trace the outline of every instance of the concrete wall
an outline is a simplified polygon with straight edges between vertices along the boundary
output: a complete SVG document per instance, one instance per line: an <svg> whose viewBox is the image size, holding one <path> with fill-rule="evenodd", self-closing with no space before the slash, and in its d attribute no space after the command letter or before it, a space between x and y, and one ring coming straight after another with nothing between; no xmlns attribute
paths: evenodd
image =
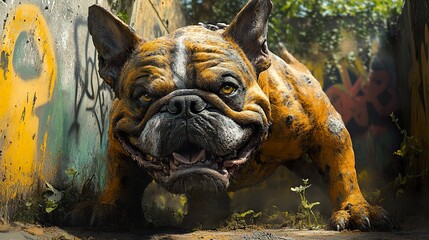
<svg viewBox="0 0 429 240"><path fill-rule="evenodd" d="M143 38L148 40L162 36L175 30L176 29L185 25L185 16L181 10L181 5L179 4L179 0L174 1L156 0L137 0L134 4L132 15L130 20L130 24Z"/></svg>
<svg viewBox="0 0 429 240"><path fill-rule="evenodd" d="M106 0L66 0L62 1L48 0L21 1L3 0L0 4L0 17L2 21L0 51L0 219L9 219L14 217L20 205L34 203L44 190L44 183L48 182L60 190L70 181L70 175L65 170L75 169L77 174L73 182L75 189L81 189L85 182L90 181L92 191L98 192L105 186L105 158L109 112L114 94L98 75L98 65L96 53L87 29L87 10L90 5L96 3L109 8ZM171 31L175 28L185 24L177 0L143 0L135 2L132 18L139 34L147 38L153 38ZM139 7L143 12L135 11Z"/></svg>
<svg viewBox="0 0 429 240"><path fill-rule="evenodd" d="M398 67L399 86L401 101L401 108L404 113L404 121L408 130L408 134L415 137L423 151L418 158L413 161L412 174L419 176L417 179L419 188L417 192L423 192L429 197L429 103L429 9L429 3L425 0L406 0L404 6L403 13L399 21L399 36L396 48L397 54L396 58Z"/></svg>

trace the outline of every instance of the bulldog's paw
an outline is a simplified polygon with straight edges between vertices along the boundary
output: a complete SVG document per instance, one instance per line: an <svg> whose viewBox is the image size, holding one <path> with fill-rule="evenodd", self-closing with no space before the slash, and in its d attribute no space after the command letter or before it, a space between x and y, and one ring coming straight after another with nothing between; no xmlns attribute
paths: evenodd
<svg viewBox="0 0 429 240"><path fill-rule="evenodd" d="M357 229L363 231L368 231L372 230L379 231L389 231L396 227L395 226L393 218L388 214L386 210L379 206L372 206L367 203L362 204L355 204L357 205L348 204L344 210L340 210L333 213L329 222L328 227L331 229L339 231L346 229Z"/></svg>

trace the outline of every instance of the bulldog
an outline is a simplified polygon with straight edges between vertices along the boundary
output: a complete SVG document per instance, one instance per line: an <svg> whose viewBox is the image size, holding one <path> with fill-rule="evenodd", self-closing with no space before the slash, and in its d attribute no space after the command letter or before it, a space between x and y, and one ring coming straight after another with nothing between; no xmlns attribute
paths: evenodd
<svg viewBox="0 0 429 240"><path fill-rule="evenodd" d="M271 0L250 0L230 24L188 26L151 41L143 40L127 25L97 4L89 8L88 27L98 54L100 76L115 92L110 121L108 149L108 180L107 185L98 202L85 212L88 224L99 227L121 225L140 220L142 215L141 199L146 186L153 180L172 193L186 194L189 207L186 222L205 224L217 222L227 217L230 212L228 192L260 183L281 166L286 166L299 173L304 173L309 158L326 181L333 211L328 224L331 229L388 230L392 228L392 219L382 207L370 205L363 196L358 185L351 138L340 116L333 107L318 82L305 66L287 52L282 60L267 48L267 27L272 5Z"/></svg>

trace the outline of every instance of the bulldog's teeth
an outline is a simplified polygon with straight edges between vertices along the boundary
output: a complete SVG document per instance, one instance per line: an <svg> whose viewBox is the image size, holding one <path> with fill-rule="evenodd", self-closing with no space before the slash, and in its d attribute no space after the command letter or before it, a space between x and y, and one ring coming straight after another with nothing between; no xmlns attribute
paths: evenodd
<svg viewBox="0 0 429 240"><path fill-rule="evenodd" d="M170 169L168 169L170 168L165 165L163 167L163 170L166 175L167 174L168 174Z"/></svg>
<svg viewBox="0 0 429 240"><path fill-rule="evenodd" d="M172 160L170 163L170 171L176 171L178 167Z"/></svg>
<svg viewBox="0 0 429 240"><path fill-rule="evenodd" d="M195 159L194 158L192 162L194 163L199 162L203 162L201 161L205 160L206 156L206 150L204 150L200 151L200 152Z"/></svg>
<svg viewBox="0 0 429 240"><path fill-rule="evenodd" d="M174 164L175 166L179 166L180 164L174 157L170 162Z"/></svg>
<svg viewBox="0 0 429 240"><path fill-rule="evenodd" d="M174 160L175 158L175 161L183 163L189 163L188 159L187 159L183 156L175 152L172 153Z"/></svg>
<svg viewBox="0 0 429 240"><path fill-rule="evenodd" d="M173 151L172 155L175 161L177 161L177 162L189 165L194 164L201 162L206 159L206 152L203 148L197 155L184 155L174 152Z"/></svg>
<svg viewBox="0 0 429 240"><path fill-rule="evenodd" d="M223 170L219 170L217 171L225 177L225 178L229 178L230 177L230 173L225 169L221 169Z"/></svg>
<svg viewBox="0 0 429 240"><path fill-rule="evenodd" d="M245 158L240 159L227 161L224 162L223 166L229 168L229 167L238 166L246 162L248 160Z"/></svg>

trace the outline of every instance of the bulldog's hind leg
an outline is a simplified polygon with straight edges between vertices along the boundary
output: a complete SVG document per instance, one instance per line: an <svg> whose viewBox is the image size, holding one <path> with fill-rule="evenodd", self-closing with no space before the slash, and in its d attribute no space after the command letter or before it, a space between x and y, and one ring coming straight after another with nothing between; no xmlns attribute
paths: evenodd
<svg viewBox="0 0 429 240"><path fill-rule="evenodd" d="M335 230L350 229L357 229L365 231L370 230L390 230L393 226L393 220L383 208L379 206L372 206L365 200L361 192L358 184L353 151L350 136L343 123L339 114L331 109L329 114L324 118L320 119L313 136L314 145L310 153L312 158L327 182L329 193L329 197L333 206L333 213L329 222L329 227Z"/></svg>

